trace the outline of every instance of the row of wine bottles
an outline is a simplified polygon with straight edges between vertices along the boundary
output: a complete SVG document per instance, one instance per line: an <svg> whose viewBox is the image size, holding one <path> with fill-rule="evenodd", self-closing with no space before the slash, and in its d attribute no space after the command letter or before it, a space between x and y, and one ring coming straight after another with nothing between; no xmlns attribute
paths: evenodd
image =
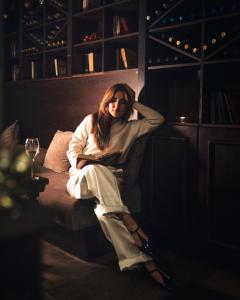
<svg viewBox="0 0 240 300"><path fill-rule="evenodd" d="M155 56L150 56L148 60L148 64L151 68L151 66L159 65L172 64L185 63L186 61L186 57L182 55L159 55Z"/></svg>
<svg viewBox="0 0 240 300"><path fill-rule="evenodd" d="M50 4L51 3L62 9L65 9L66 6L65 1L55 0L50 0Z"/></svg>
<svg viewBox="0 0 240 300"><path fill-rule="evenodd" d="M163 18L158 22L158 26L160 25L164 26L181 23L186 22L188 22L196 20L200 17L199 13L195 12L190 12L189 14L185 14L173 15L167 16ZM157 9L158 10L155 10L154 14L148 14L146 18L146 20L150 22L154 21L157 17L161 15L161 11Z"/></svg>
<svg viewBox="0 0 240 300"><path fill-rule="evenodd" d="M31 15L24 14L22 21L23 24L28 27L33 26L39 25L42 24L42 19L40 18L32 18ZM54 14L48 15L47 16L47 21L50 21L48 22L54 21L58 19L64 18L66 16L61 12L55 12Z"/></svg>
<svg viewBox="0 0 240 300"><path fill-rule="evenodd" d="M186 63L191 62L187 56L179 54L172 55L172 54L167 55L163 55L151 54L148 59L148 63L149 67L154 66L169 64L173 64ZM240 58L240 52L239 48L235 47L228 49L223 51L221 54L221 59L238 58Z"/></svg>
<svg viewBox="0 0 240 300"><path fill-rule="evenodd" d="M240 10L240 5L239 1L228 1L228 3L224 5L219 4L219 5L210 4L208 8L207 6L207 10L206 15L214 16L224 14L230 13L234 12L234 13L239 10Z"/></svg>
<svg viewBox="0 0 240 300"><path fill-rule="evenodd" d="M201 9L195 9L195 11L191 9L192 10L187 13L183 14L181 10L179 9L178 11L178 6L172 11L168 14L159 21L158 25L162 25L165 26L173 24L191 21L197 20L201 15L200 16ZM232 13L236 13L236 11L240 11L240 2L234 1L229 1L226 5L222 5L220 4L216 5L216 3L206 8L206 12L205 13L206 17L208 17L225 14ZM164 14L166 14L166 11L170 8L174 1L168 0L170 1L164 2L159 6L153 9L150 9L146 17L146 20L150 22L150 23L154 21L159 17Z"/></svg>
<svg viewBox="0 0 240 300"><path fill-rule="evenodd" d="M162 40L168 43L173 46L177 47L189 52L189 51L195 54L200 52L200 49L199 42L196 42L196 38L194 41L193 38L188 38L184 35L181 36L183 37L178 37L173 33L167 33L163 32L159 34L160 41L161 40ZM218 47L224 43L225 43L227 38L228 38L228 34L225 30L220 32L215 34L209 37L207 37L206 36L204 45L202 46L202 50L205 51L213 50L214 48Z"/></svg>

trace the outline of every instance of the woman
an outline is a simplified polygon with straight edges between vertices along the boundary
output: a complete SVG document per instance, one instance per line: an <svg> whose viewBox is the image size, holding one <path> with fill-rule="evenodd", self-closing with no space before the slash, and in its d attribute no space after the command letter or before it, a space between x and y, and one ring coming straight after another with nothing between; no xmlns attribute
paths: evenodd
<svg viewBox="0 0 240 300"><path fill-rule="evenodd" d="M152 257L152 251L148 237L138 225L131 215L128 209L122 201L116 176L123 170L115 165L107 166L100 164L88 164L83 167L84 164L78 164L78 158L80 154L99 156L109 153L121 150L120 157L117 159L120 166L126 159L128 153L132 145L137 138L152 131L164 122L164 118L161 114L138 102L135 102L135 93L127 84L115 84L106 91L100 104L99 109L96 113L87 116L76 129L70 142L67 154L71 165L69 172L70 176L67 186L68 191L73 198L80 199L96 197L98 201L95 210L96 215L107 238L113 245L119 260L119 265L121 270L131 269L140 264L144 265L146 269L157 283L170 290L171 286L171 281L168 275L158 269ZM144 118L140 120L128 120L133 111L134 107Z"/></svg>

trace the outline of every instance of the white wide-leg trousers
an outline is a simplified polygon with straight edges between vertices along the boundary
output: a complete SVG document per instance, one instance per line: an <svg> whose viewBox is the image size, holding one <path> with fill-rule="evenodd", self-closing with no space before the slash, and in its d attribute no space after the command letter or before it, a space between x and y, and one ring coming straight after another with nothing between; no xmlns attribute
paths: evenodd
<svg viewBox="0 0 240 300"><path fill-rule="evenodd" d="M98 201L95 213L106 237L113 245L119 260L119 265L121 270L130 269L141 263L151 260L151 258L139 250L139 249L135 244L134 240L126 227L123 223L117 216L115 213L129 213L128 208L123 204L119 190L117 180L115 176L110 169L105 166L96 164L86 166L82 169L75 172L70 178L67 184L67 190L71 196L77 199L86 199L96 197Z"/></svg>

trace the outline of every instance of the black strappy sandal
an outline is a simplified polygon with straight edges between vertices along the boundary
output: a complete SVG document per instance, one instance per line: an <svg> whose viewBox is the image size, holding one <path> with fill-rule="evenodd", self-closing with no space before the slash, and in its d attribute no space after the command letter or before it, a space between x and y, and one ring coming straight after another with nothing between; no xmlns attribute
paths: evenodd
<svg viewBox="0 0 240 300"><path fill-rule="evenodd" d="M163 283L161 283L157 281L152 277L159 286L169 291L172 291L174 289L175 285L175 284L172 278L167 274L163 271L158 268L156 268L150 271L147 270L147 273L151 275L151 274L155 272L159 272L161 275L163 279Z"/></svg>
<svg viewBox="0 0 240 300"><path fill-rule="evenodd" d="M153 257L154 253L153 248L153 246L150 240L146 240L140 235L138 231L139 231L140 227L138 225L136 229L132 231L130 229L130 233L132 234L137 233L139 238L141 242L141 246L137 246L142 252L152 257Z"/></svg>

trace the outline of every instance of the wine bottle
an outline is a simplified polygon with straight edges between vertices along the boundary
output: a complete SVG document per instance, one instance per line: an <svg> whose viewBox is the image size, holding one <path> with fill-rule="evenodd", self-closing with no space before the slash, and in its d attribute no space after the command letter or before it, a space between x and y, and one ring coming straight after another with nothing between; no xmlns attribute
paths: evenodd
<svg viewBox="0 0 240 300"><path fill-rule="evenodd" d="M163 40L167 39L166 38L166 32L165 34L164 32L160 34L160 38Z"/></svg>
<svg viewBox="0 0 240 300"><path fill-rule="evenodd" d="M206 44L204 45L203 46L203 51L207 51L208 47Z"/></svg>
<svg viewBox="0 0 240 300"><path fill-rule="evenodd" d="M217 9L214 7L210 9L210 13L211 15L215 15L217 13Z"/></svg>
<svg viewBox="0 0 240 300"><path fill-rule="evenodd" d="M161 20L162 25L164 25L164 27L167 23L167 19L165 18Z"/></svg>
<svg viewBox="0 0 240 300"><path fill-rule="evenodd" d="M217 43L217 39L216 38L212 38L211 43L213 45L215 45Z"/></svg>
<svg viewBox="0 0 240 300"><path fill-rule="evenodd" d="M179 61L179 58L176 54L173 58L173 62L176 63Z"/></svg>
<svg viewBox="0 0 240 300"><path fill-rule="evenodd" d="M198 48L194 47L192 51L195 55L196 54L198 53Z"/></svg>
<svg viewBox="0 0 240 300"><path fill-rule="evenodd" d="M176 43L177 46L180 46L181 45L181 41L179 40L177 40Z"/></svg>
<svg viewBox="0 0 240 300"><path fill-rule="evenodd" d="M184 16L182 15L177 18L177 19L179 22L183 22L184 20Z"/></svg>
<svg viewBox="0 0 240 300"><path fill-rule="evenodd" d="M166 9L170 6L169 5L167 2L164 2L162 5L163 8Z"/></svg>
<svg viewBox="0 0 240 300"><path fill-rule="evenodd" d="M225 10L224 6L220 6L218 9L218 12L221 14L223 14Z"/></svg>
<svg viewBox="0 0 240 300"><path fill-rule="evenodd" d="M155 15L158 16L160 16L162 13L162 11L158 9L155 10Z"/></svg>
<svg viewBox="0 0 240 300"><path fill-rule="evenodd" d="M161 57L158 56L156 60L157 64L161 64Z"/></svg>
<svg viewBox="0 0 240 300"><path fill-rule="evenodd" d="M225 31L222 31L220 34L222 38L225 38L226 36L227 35Z"/></svg>
<svg viewBox="0 0 240 300"><path fill-rule="evenodd" d="M164 63L168 64L169 62L169 57L167 55L164 59Z"/></svg>
<svg viewBox="0 0 240 300"><path fill-rule="evenodd" d="M189 18L189 21L194 21L196 19L196 15L193 11L189 16L188 20Z"/></svg>

